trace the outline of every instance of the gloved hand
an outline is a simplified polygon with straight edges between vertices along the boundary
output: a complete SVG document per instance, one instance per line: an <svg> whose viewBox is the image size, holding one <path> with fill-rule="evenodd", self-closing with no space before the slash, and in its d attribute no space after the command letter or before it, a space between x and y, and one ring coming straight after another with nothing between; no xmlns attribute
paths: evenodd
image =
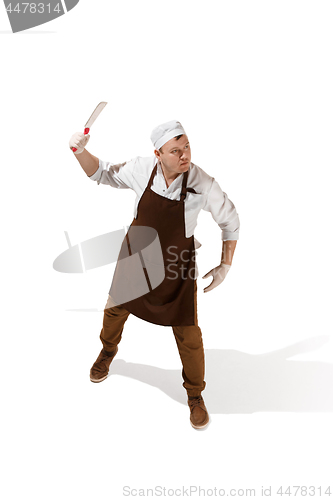
<svg viewBox="0 0 333 500"><path fill-rule="evenodd" d="M76 155L82 153L84 149L90 138L89 134L86 135L81 132L77 132L72 135L72 136L69 142L69 145L70 149L75 148L78 150L73 153L76 154Z"/></svg>
<svg viewBox="0 0 333 500"><path fill-rule="evenodd" d="M203 276L203 279L208 278L206 277L212 276L213 280L209 286L204 289L204 292L210 291L222 283L222 282L225 278L231 266L226 264L222 263Z"/></svg>

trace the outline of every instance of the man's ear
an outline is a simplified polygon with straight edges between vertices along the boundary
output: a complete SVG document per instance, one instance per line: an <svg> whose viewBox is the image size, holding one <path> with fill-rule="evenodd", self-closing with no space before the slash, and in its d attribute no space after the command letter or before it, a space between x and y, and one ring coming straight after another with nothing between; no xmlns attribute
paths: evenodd
<svg viewBox="0 0 333 500"><path fill-rule="evenodd" d="M154 152L154 153L158 160L160 160L160 152L159 151L155 149Z"/></svg>

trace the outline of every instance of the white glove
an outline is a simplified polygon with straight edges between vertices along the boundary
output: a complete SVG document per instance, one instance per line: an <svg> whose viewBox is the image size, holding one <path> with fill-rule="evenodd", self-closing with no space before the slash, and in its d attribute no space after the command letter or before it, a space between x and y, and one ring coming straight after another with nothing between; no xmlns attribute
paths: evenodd
<svg viewBox="0 0 333 500"><path fill-rule="evenodd" d="M84 149L90 138L89 134L85 135L81 132L77 132L72 135L72 136L69 142L69 145L70 149L75 148L78 150L74 152L74 154L78 154L82 153Z"/></svg>
<svg viewBox="0 0 333 500"><path fill-rule="evenodd" d="M213 269L204 276L203 275L203 279L212 276L213 280L209 286L204 289L204 292L210 291L222 283L222 282L225 278L231 266L223 263Z"/></svg>

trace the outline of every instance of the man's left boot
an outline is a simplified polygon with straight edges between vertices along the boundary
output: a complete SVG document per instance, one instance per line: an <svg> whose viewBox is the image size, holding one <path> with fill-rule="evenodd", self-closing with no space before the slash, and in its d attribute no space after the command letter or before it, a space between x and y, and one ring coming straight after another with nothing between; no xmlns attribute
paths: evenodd
<svg viewBox="0 0 333 500"><path fill-rule="evenodd" d="M201 395L196 397L188 397L188 404L191 412L190 417L190 421L192 426L196 429L201 429L207 426L209 422L209 416L202 397Z"/></svg>

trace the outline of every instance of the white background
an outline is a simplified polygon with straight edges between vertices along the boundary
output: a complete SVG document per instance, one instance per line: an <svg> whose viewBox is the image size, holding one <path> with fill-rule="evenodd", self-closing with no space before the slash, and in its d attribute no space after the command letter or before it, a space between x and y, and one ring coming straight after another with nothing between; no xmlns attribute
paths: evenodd
<svg viewBox="0 0 333 500"><path fill-rule="evenodd" d="M279 486L308 485L325 488L330 485L332 437L332 236L331 225L333 5L327 1L175 1L125 0L114 2L81 0L76 8L51 23L13 35L4 8L0 8L1 78L1 134L2 296L1 333L2 427L1 450L5 460L1 485L3 499L61 499L122 498L124 485L134 489L162 486L175 489L192 485L204 488L256 488L257 498L263 486L272 486L272 498ZM67 247L64 231L68 231L72 245L131 223L135 193L95 184L88 179L67 146L70 136L82 127L98 102L104 100L109 103L94 125L88 149L102 159L117 162L151 154L150 129L165 121L178 118L184 126L192 144L192 160L215 178L237 207L242 228L230 274L217 290L202 294L207 282L199 278L198 313L206 350L207 388L203 394L212 419L206 431L195 431L190 425L185 391L182 387L181 366L171 328L157 327L130 316L111 375L102 385L89 382L89 371L101 348L99 333L114 265L77 275L56 273L51 264ZM208 213L201 213L195 236L202 244L197 256L201 276L219 263L221 247L220 230Z"/></svg>

